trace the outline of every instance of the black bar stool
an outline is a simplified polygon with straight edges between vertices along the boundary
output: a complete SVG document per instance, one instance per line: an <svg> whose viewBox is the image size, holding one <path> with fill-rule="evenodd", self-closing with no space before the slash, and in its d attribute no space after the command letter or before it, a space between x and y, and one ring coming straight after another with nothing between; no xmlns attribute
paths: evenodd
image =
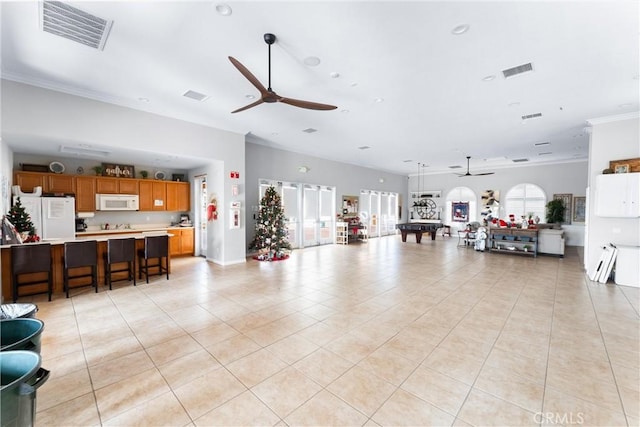
<svg viewBox="0 0 640 427"><path fill-rule="evenodd" d="M27 296L48 293L48 301L51 301L53 286L53 281L51 251L51 244L46 243L44 244L33 244L17 245L11 246L11 263L12 279L13 301L15 303L19 296ZM47 283L47 290L20 295L18 292L20 287L36 285ZM20 276L33 273L47 273L47 279L42 279L30 280L22 282L19 281Z"/></svg>
<svg viewBox="0 0 640 427"><path fill-rule="evenodd" d="M142 275L144 272L146 278L146 282L149 283L149 269L154 268L158 268L158 275L162 275L163 271L166 273L167 281L169 278L168 261L169 243L169 235L163 235L159 236L145 236L145 248L138 250L138 256L140 260L139 265L139 279L142 279ZM157 264L150 264L148 263L149 259L157 259ZM165 258L165 266L163 267L162 259Z"/></svg>
<svg viewBox="0 0 640 427"><path fill-rule="evenodd" d="M92 282L73 287L94 286L96 294L98 291L97 268L97 241L93 240L88 241L66 242L64 245L64 289L66 293L66 297L69 298L70 282L72 280L90 277ZM90 273L82 273L74 275L70 275L70 270L82 267L90 267Z"/></svg>
<svg viewBox="0 0 640 427"><path fill-rule="evenodd" d="M105 266L105 283L108 284L110 291L112 288L112 282L115 281L126 280L133 281L133 285L136 286L135 263L135 238L125 238L121 239L109 239L107 243L107 252L104 256ZM126 271L128 276L114 280L112 276L116 273L121 273ZM126 268L113 269L112 264L127 263Z"/></svg>

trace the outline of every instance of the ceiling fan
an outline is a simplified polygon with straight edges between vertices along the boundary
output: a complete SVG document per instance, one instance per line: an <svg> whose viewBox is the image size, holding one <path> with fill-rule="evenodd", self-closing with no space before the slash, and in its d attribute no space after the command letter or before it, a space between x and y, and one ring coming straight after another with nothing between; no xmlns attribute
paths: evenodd
<svg viewBox="0 0 640 427"><path fill-rule="evenodd" d="M337 108L336 106L306 101L283 97L274 92L271 87L271 46L276 40L276 35L267 32L264 36L264 41L268 44L269 60L268 64L269 75L268 88L265 88L255 76L243 65L236 59L230 56L228 57L231 62L241 73L245 78L259 90L261 99L231 112L236 113L254 107L263 103L271 103L280 102L297 107L315 110L332 110Z"/></svg>
<svg viewBox="0 0 640 427"><path fill-rule="evenodd" d="M469 162L471 157L469 156L467 156L467 172L464 174L456 174L461 177L472 176L476 176L491 175L495 173L493 172L489 172L472 174L470 173Z"/></svg>

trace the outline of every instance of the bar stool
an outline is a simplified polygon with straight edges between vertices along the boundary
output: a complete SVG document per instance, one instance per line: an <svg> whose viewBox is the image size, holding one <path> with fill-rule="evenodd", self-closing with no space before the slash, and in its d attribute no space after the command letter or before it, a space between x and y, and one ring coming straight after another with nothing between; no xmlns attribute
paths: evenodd
<svg viewBox="0 0 640 427"><path fill-rule="evenodd" d="M167 281L169 278L168 261L169 243L169 235L162 235L160 236L145 236L145 248L138 250L139 264L139 279L142 279L142 275L144 272L146 279L146 283L149 283L149 268L158 268L158 275L162 275L163 271L166 273ZM148 265L149 259L156 259L158 260L157 264ZM165 266L162 265L162 258L165 258Z"/></svg>
<svg viewBox="0 0 640 427"><path fill-rule="evenodd" d="M17 245L11 246L11 264L12 280L13 302L16 303L19 296L18 291L20 287L47 283L47 290L34 292L22 295L23 296L35 295L44 293L48 293L48 301L51 301L53 286L52 259L51 258L51 244L46 243L44 244L33 244ZM20 276L34 273L47 273L47 279L34 279L22 282L19 281Z"/></svg>
<svg viewBox="0 0 640 427"><path fill-rule="evenodd" d="M135 263L135 238L125 238L121 239L109 239L107 243L107 252L104 256L105 268L105 281L108 285L110 290L112 290L112 282L115 281L126 280L133 281L133 285L136 286ZM127 272L127 277L113 280L113 273ZM126 268L113 269L111 265L126 262L127 264Z"/></svg>
<svg viewBox="0 0 640 427"><path fill-rule="evenodd" d="M94 286L96 294L98 291L97 268L97 241L93 240L86 241L66 242L64 245L64 268L63 272L64 284L64 289L67 298L69 298L70 282L72 280L90 277L92 282L73 287ZM90 273L80 273L72 276L70 273L72 269L82 268L83 267L90 267Z"/></svg>

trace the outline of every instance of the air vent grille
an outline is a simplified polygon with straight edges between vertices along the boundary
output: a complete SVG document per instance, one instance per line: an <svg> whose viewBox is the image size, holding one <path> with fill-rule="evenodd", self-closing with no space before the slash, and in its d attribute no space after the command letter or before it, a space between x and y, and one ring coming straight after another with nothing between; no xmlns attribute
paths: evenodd
<svg viewBox="0 0 640 427"><path fill-rule="evenodd" d="M372 147L368 146L364 145L366 146L361 146L357 148L361 150L366 150Z"/></svg>
<svg viewBox="0 0 640 427"><path fill-rule="evenodd" d="M196 100L197 101L203 101L207 99L208 95L203 94L192 90L188 90L182 95L185 97Z"/></svg>
<svg viewBox="0 0 640 427"><path fill-rule="evenodd" d="M304 129L303 132L310 134L318 131L317 129L311 128L306 128L308 129Z"/></svg>
<svg viewBox="0 0 640 427"><path fill-rule="evenodd" d="M536 147L550 145L550 142L538 142L540 143L535 143L534 146L538 146Z"/></svg>
<svg viewBox="0 0 640 427"><path fill-rule="evenodd" d="M459 169L463 167L459 165L455 165L453 166L449 166L450 169Z"/></svg>
<svg viewBox="0 0 640 427"><path fill-rule="evenodd" d="M528 162L530 160L527 158L522 158L518 159L513 159L512 161L516 163L524 162Z"/></svg>
<svg viewBox="0 0 640 427"><path fill-rule="evenodd" d="M535 114L524 115L522 116L522 120L528 120L541 117L542 115L542 113L533 113Z"/></svg>
<svg viewBox="0 0 640 427"><path fill-rule="evenodd" d="M533 71L532 63L526 63L528 64L523 64L518 66L503 70L502 72L504 77L507 78L514 77L514 76Z"/></svg>
<svg viewBox="0 0 640 427"><path fill-rule="evenodd" d="M546 155L550 155L553 153L551 152L542 152L537 154L540 156Z"/></svg>
<svg viewBox="0 0 640 427"><path fill-rule="evenodd" d="M67 4L57 1L45 1L41 3L40 12L41 27L43 31L74 41L99 50L103 50L113 22L90 14Z"/></svg>

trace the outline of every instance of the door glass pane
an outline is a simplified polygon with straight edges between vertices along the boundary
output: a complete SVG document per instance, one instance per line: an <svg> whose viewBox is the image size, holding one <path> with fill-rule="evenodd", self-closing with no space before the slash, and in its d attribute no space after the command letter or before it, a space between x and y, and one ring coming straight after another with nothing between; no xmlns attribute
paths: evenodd
<svg viewBox="0 0 640 427"><path fill-rule="evenodd" d="M299 225L298 204L299 204L298 197L298 190L297 186L288 184L283 184L281 194L285 217L287 219L288 239L294 249L295 248L299 247L299 240L297 237Z"/></svg>
<svg viewBox="0 0 640 427"><path fill-rule="evenodd" d="M318 237L318 223L319 201L319 192L317 187L305 186L303 195L304 213L304 225L303 244L305 247L319 244Z"/></svg>
<svg viewBox="0 0 640 427"><path fill-rule="evenodd" d="M380 196L378 192L370 192L370 211L371 213L369 223L369 237L380 237Z"/></svg>
<svg viewBox="0 0 640 427"><path fill-rule="evenodd" d="M320 192L319 223L319 244L328 244L333 242L335 226L335 218L334 214L335 210L335 189L331 188L321 187Z"/></svg>

